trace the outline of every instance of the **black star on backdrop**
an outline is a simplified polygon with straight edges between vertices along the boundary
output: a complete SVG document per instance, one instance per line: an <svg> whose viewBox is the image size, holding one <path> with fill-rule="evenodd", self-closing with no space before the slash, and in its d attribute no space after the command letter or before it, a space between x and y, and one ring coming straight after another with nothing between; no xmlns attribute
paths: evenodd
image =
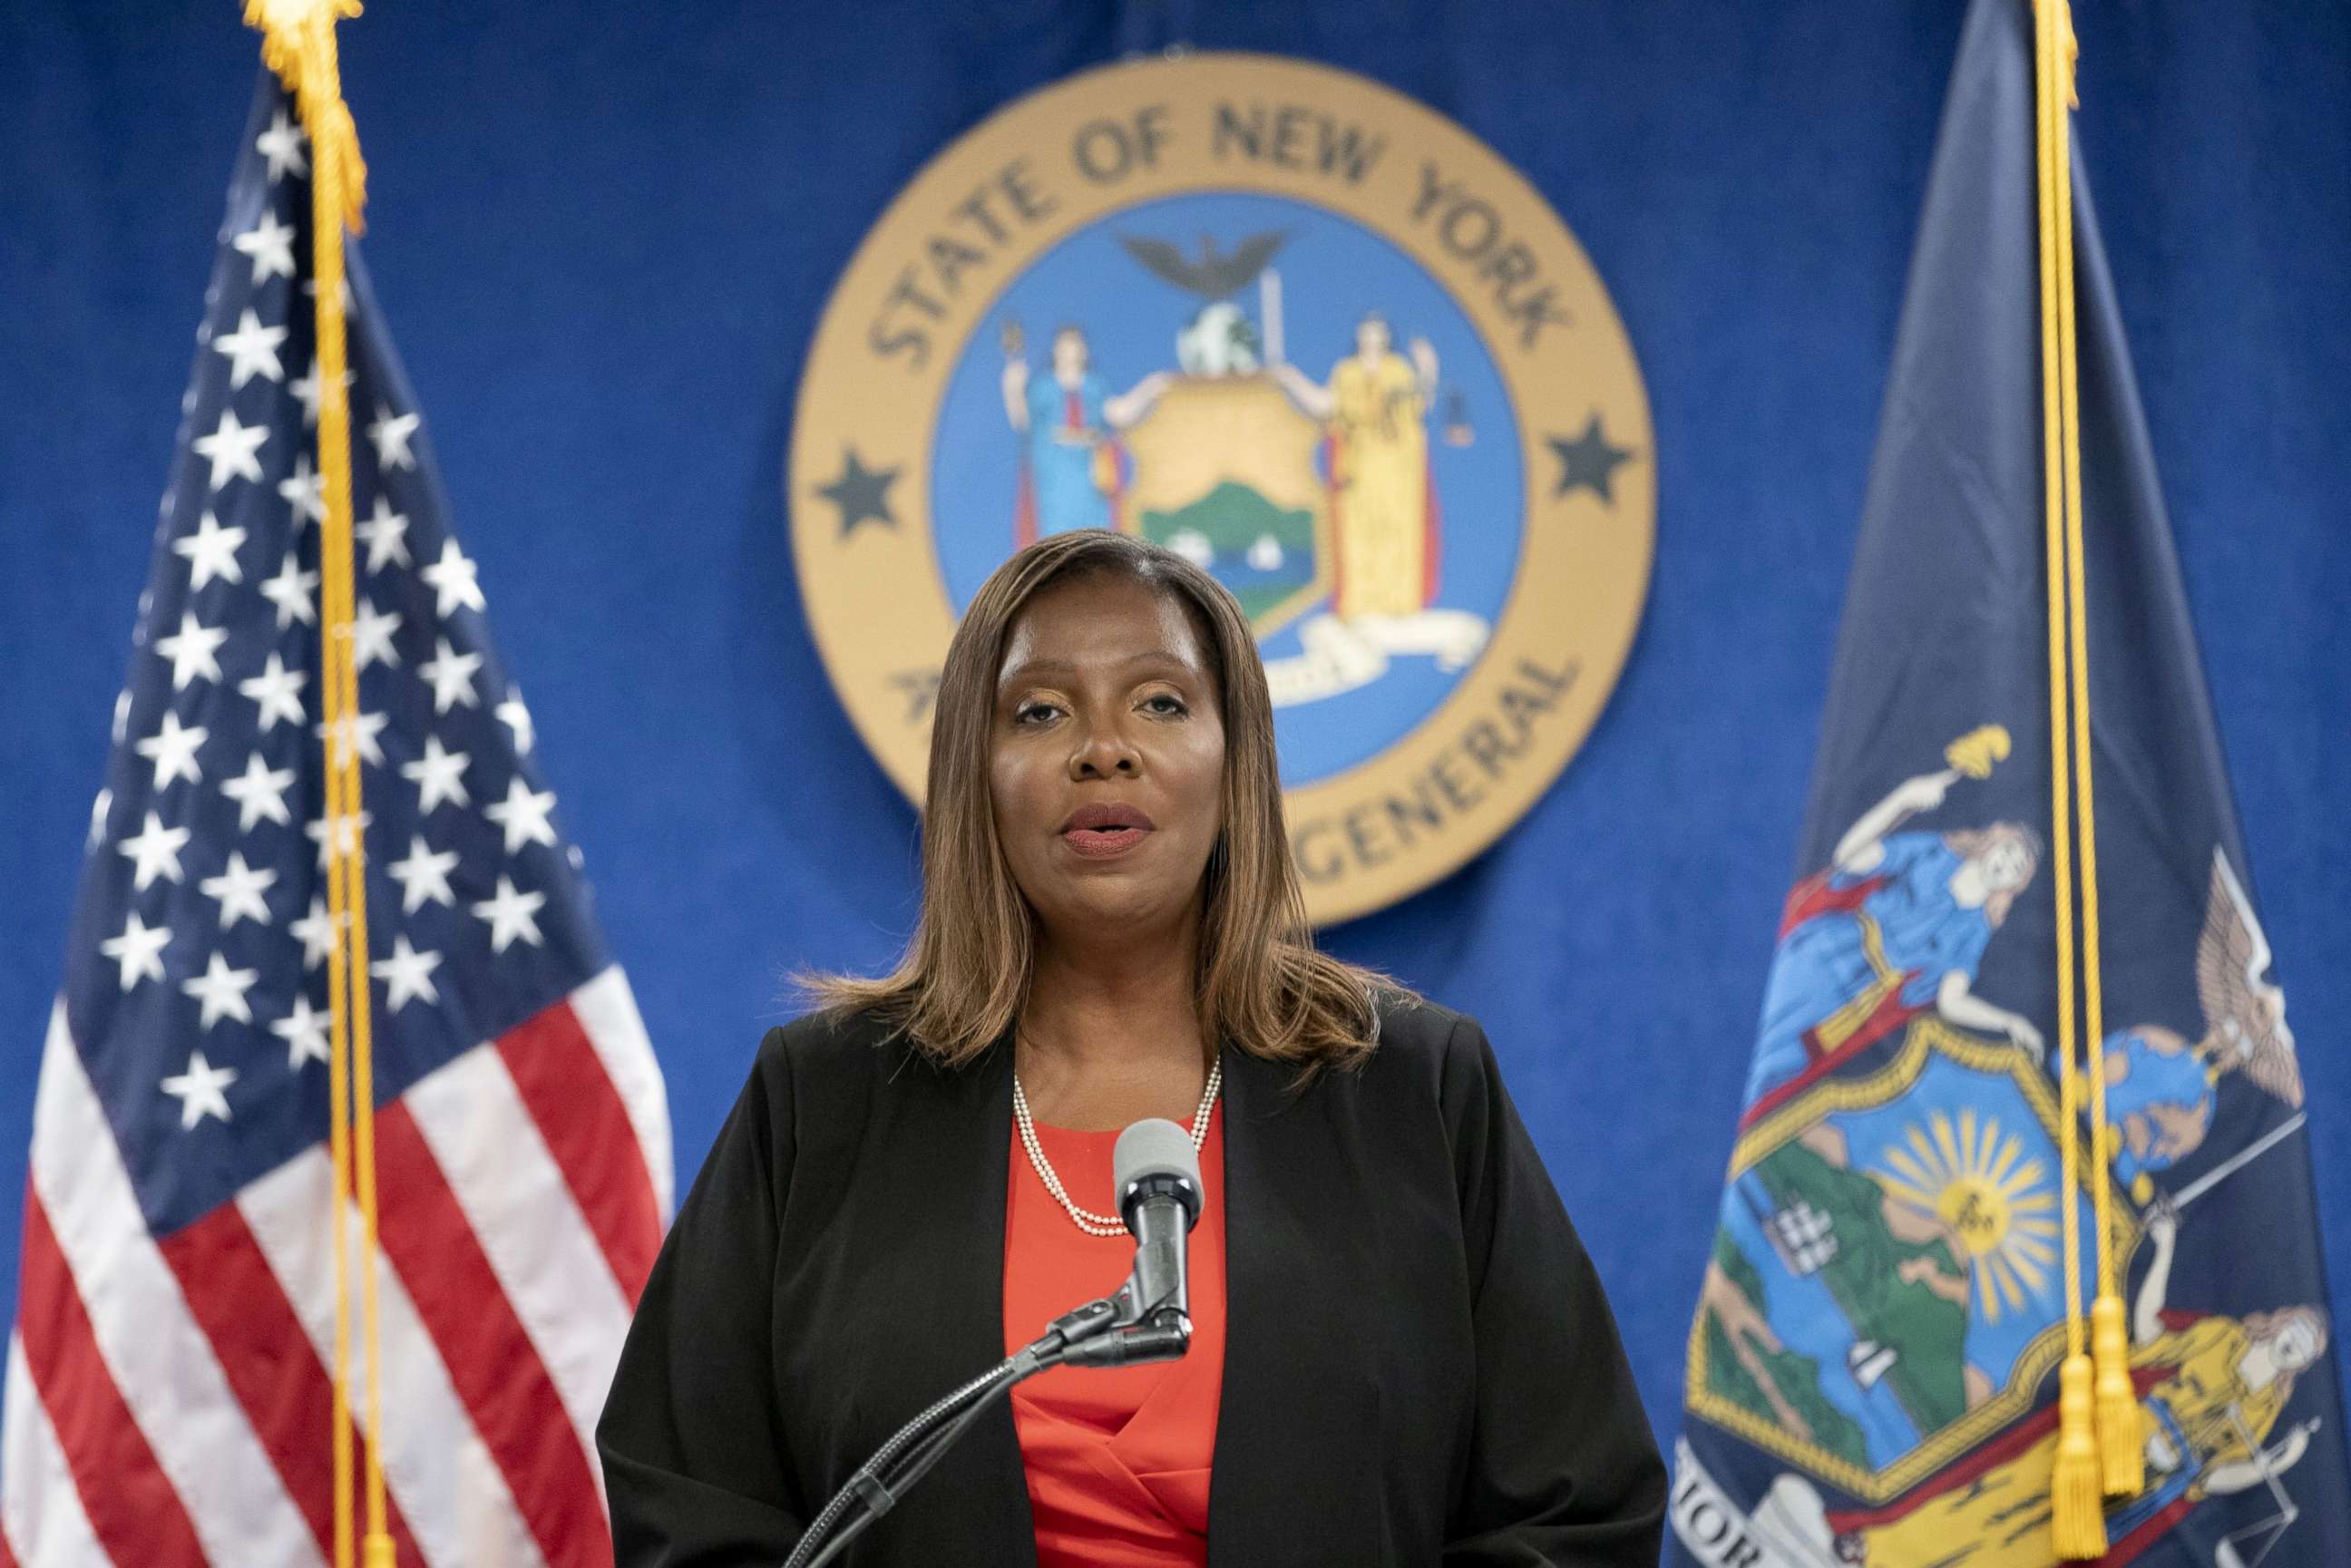
<svg viewBox="0 0 2351 1568"><path fill-rule="evenodd" d="M836 505L841 510L841 535L846 538L861 523L872 520L894 529L897 521L888 509L886 492L901 472L900 468L867 469L852 448L844 448L843 468L840 478L818 487L816 494Z"/></svg>
<svg viewBox="0 0 2351 1568"><path fill-rule="evenodd" d="M1552 498L1561 498L1579 486L1589 486L1601 499L1613 507L1613 476L1616 467L1632 459L1632 449L1617 447L1610 444L1603 433L1600 415L1594 413L1583 434L1572 441L1554 434L1546 438L1562 465Z"/></svg>

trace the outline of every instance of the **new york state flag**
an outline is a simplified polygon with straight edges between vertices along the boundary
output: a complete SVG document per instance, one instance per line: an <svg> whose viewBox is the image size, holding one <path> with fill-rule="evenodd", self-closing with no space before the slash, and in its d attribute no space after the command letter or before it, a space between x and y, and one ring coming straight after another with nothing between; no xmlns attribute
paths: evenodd
<svg viewBox="0 0 2351 1568"><path fill-rule="evenodd" d="M2105 1025L2092 1051L2107 1080L2108 1155L2060 1099L2032 40L2024 0L1978 0L1968 23L1941 129L1896 348L1793 886L1782 910L1717 1228L1687 1343L1685 1432L1677 1448L1667 1563L1724 1568L2051 1568L2057 1367L2066 1352L2066 1270L2094 1287L2103 1209L2143 1432L2144 1486L2105 1500L2106 1564L2209 1568L2351 1563L2351 1505L2295 1044L2254 892L2085 181L2074 178L2090 727Z"/></svg>

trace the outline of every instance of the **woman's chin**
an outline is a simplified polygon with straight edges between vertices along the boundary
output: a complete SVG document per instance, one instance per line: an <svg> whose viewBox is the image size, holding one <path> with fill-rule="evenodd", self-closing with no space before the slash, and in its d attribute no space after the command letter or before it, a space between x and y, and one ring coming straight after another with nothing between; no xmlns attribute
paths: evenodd
<svg viewBox="0 0 2351 1568"><path fill-rule="evenodd" d="M1145 870L1114 861L1081 865L1063 880L1046 925L1058 936L1092 946L1111 939L1139 937L1180 923L1197 886L1174 886Z"/></svg>

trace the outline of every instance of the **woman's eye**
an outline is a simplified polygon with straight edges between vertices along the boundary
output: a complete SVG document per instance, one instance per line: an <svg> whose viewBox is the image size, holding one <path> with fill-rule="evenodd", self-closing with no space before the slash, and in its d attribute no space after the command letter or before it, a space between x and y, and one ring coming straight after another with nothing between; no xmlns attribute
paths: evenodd
<svg viewBox="0 0 2351 1568"><path fill-rule="evenodd" d="M1015 711L1015 723L1024 725L1044 722L1058 711L1052 705L1041 702L1031 702L1020 705Z"/></svg>
<svg viewBox="0 0 2351 1568"><path fill-rule="evenodd" d="M1178 715L1188 711L1182 699L1171 694L1162 693L1147 698L1144 706L1153 712L1168 716Z"/></svg>

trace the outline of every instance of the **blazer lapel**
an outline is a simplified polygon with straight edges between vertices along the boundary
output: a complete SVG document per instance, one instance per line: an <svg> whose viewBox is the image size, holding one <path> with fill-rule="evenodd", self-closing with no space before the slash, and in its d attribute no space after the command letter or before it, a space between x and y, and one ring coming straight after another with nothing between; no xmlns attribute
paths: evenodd
<svg viewBox="0 0 2351 1568"><path fill-rule="evenodd" d="M1333 1123L1330 1093L1290 1094L1290 1069L1228 1048L1225 1053L1227 1344L1211 1483L1208 1560L1211 1568L1277 1568L1282 1564L1376 1563L1385 1560L1376 1442L1381 1414L1379 1389L1366 1362L1357 1323L1374 1307L1366 1228L1348 1222L1372 1199L1360 1155Z"/></svg>
<svg viewBox="0 0 2351 1568"><path fill-rule="evenodd" d="M891 1256L908 1259L915 1273L889 1283L878 1297L885 1312L868 1330L904 1347L875 1371L894 1407L882 1429L889 1430L953 1387L1000 1363L1006 1354L1002 1311L1008 1166L1010 1150L1011 1077L1008 1041L961 1070L943 1072L918 1060L904 1062L880 1092L894 1124L885 1142L896 1167L880 1179L890 1196L882 1216L914 1244L892 1249ZM1035 1568L1035 1546L1023 1465L1008 1406L1000 1399L872 1532L892 1563L972 1562Z"/></svg>

